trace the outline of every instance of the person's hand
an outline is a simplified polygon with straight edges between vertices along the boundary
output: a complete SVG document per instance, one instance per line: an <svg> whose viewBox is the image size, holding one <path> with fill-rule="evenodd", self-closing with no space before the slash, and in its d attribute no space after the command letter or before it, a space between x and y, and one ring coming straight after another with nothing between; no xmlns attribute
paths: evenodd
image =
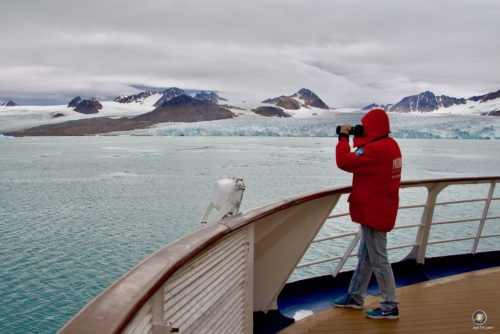
<svg viewBox="0 0 500 334"><path fill-rule="evenodd" d="M341 125L341 127L340 133L342 133L348 135L349 135L349 134L351 130L351 125L349 124L345 124Z"/></svg>

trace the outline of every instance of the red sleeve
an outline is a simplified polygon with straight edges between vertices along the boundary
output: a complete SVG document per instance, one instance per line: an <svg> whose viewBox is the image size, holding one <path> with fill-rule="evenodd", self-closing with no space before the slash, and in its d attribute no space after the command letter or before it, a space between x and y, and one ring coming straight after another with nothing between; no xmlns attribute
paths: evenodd
<svg viewBox="0 0 500 334"><path fill-rule="evenodd" d="M368 173L373 173L377 167L381 165L381 160L377 158L376 152L372 149L363 147L359 148L354 152L350 151L349 139L342 137L337 144L336 149L336 162L338 167L343 170L352 173L357 173L361 174Z"/></svg>

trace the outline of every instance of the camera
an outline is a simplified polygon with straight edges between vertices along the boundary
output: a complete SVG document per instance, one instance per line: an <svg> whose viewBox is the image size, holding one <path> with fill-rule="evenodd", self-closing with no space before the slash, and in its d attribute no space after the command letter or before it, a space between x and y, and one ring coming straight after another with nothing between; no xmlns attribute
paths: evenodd
<svg viewBox="0 0 500 334"><path fill-rule="evenodd" d="M360 124L358 124L356 125L351 127L350 132L349 130L349 135L352 135L356 137L363 137L364 135L364 126ZM336 131L337 135L340 135L341 127L342 126L337 126Z"/></svg>

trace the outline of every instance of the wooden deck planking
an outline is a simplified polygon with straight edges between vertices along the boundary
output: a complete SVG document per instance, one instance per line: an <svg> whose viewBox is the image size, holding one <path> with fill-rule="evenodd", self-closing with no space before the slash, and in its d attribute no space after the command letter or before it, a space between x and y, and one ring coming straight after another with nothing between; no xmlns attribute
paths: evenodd
<svg viewBox="0 0 500 334"><path fill-rule="evenodd" d="M445 333L500 332L500 267L497 267L448 277L416 284L398 289L400 320L378 320L370 319L365 316L364 311L378 306L379 299L371 296L366 299L364 310L334 308L306 318L279 332L281 334L291 334L314 333L318 334L335 333L388 333L427 333L440 332ZM472 320L472 313L477 310L484 310L489 318L483 328L474 330L475 325Z"/></svg>

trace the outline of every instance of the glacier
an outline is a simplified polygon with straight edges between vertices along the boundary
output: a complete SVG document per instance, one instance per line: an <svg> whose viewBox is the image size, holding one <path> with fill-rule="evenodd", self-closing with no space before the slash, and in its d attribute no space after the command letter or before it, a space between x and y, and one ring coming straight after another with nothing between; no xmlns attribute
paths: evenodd
<svg viewBox="0 0 500 334"><path fill-rule="evenodd" d="M114 133L114 135L145 136L243 136L278 137L336 137L336 126L344 123L359 124L363 113L339 113L330 117L294 118L283 119L273 118L239 118L217 121L190 123L169 123L159 124L152 128ZM396 114L389 113L391 124L391 135L395 138L446 139L478 139L482 140L495 139L500 139L500 118L487 116L439 115L426 116L420 115Z"/></svg>

